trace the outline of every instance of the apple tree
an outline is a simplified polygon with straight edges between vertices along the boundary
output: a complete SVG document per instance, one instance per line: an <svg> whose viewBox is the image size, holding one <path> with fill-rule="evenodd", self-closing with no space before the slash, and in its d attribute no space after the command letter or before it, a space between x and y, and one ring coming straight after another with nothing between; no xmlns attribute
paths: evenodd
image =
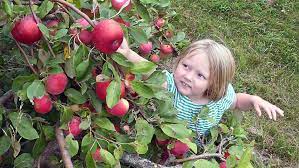
<svg viewBox="0 0 299 168"><path fill-rule="evenodd" d="M183 32L177 30L171 22L179 19L179 15L171 8L169 0L113 0L109 1L99 0L31 0L27 1L17 0L1 0L1 10L5 23L2 28L2 33L14 42L15 46L26 66L23 73L16 76L11 84L11 90L0 99L1 107L0 112L1 130L0 145L1 165L11 167L56 167L60 166L71 167L114 167L122 165L149 166L218 167L224 167L228 165L232 167L251 167L251 159L253 144L246 143L246 134L234 116L227 117L227 121L212 129L207 137L199 135L187 128L187 123L176 118L176 111L172 105L172 96L161 87L165 81L165 77L162 71L166 63L178 56L179 52L190 43ZM116 52L125 38L129 41L129 47L150 61L134 63L127 60L123 55ZM204 118L209 111L206 106L201 112L199 117ZM5 105L5 101L13 101L9 105Z"/></svg>

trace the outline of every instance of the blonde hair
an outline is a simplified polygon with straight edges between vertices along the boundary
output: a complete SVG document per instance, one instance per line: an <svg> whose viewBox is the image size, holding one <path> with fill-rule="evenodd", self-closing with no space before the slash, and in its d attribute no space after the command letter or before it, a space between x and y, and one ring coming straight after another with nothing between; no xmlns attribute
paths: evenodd
<svg viewBox="0 0 299 168"><path fill-rule="evenodd" d="M208 88L205 93L205 96L211 100L215 101L221 99L226 93L227 88L229 83L231 83L235 72L235 62L231 52L227 47L212 40L208 39L204 39L191 43L188 47L179 57L176 61L174 65L174 70L176 69L180 61L191 53L196 52L200 53L203 52L207 55L210 65L210 71L209 84Z"/></svg>

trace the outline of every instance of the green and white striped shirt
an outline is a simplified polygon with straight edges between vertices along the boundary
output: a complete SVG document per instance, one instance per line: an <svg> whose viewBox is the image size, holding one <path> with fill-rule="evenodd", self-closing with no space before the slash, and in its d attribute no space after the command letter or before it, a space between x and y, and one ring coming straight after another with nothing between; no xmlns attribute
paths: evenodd
<svg viewBox="0 0 299 168"><path fill-rule="evenodd" d="M233 102L236 96L236 94L231 84L228 85L227 91L224 97L217 101L212 101L205 105L200 105L193 102L186 96L182 95L177 89L175 85L173 74L168 72L167 70L162 71L166 74L167 80L167 90L174 94L174 98L173 100L174 106L178 111L178 116L177 114L178 119L185 120L187 121L190 128L200 134L204 134L213 126L218 124L224 112L229 109Z"/></svg>

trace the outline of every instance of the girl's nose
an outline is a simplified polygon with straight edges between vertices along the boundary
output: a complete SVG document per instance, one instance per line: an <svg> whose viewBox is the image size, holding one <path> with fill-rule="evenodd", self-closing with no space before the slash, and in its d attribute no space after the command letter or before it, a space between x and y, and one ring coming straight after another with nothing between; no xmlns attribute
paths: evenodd
<svg viewBox="0 0 299 168"><path fill-rule="evenodd" d="M192 80L192 74L190 73L186 73L184 76L185 79L189 82L193 81Z"/></svg>

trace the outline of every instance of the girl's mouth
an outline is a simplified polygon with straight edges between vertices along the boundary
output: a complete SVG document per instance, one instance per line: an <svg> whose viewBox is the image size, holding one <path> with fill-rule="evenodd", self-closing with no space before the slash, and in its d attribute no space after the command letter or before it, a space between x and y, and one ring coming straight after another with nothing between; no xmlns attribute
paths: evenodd
<svg viewBox="0 0 299 168"><path fill-rule="evenodd" d="M181 80L181 84L185 87L191 88L191 86L186 83L182 81Z"/></svg>

